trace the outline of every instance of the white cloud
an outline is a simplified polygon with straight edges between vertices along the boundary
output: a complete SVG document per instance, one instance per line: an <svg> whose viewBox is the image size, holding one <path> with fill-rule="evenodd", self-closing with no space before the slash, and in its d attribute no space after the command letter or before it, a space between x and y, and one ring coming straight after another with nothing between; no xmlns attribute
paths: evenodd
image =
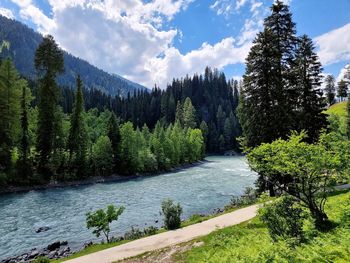
<svg viewBox="0 0 350 263"><path fill-rule="evenodd" d="M38 26L38 30L43 33L48 33L55 25L53 20L49 18L38 8L33 4L31 0L12 0L13 3L17 4L20 8L20 16L24 19L30 20Z"/></svg>
<svg viewBox="0 0 350 263"><path fill-rule="evenodd" d="M349 69L350 71L350 64L347 65L343 68L341 70L336 79L337 83L338 82L343 79L345 79L345 76L347 72L350 72Z"/></svg>
<svg viewBox="0 0 350 263"><path fill-rule="evenodd" d="M318 47L318 54L323 65L328 65L339 62L344 61L350 60L350 22L348 24L319 36L314 39L317 47Z"/></svg>
<svg viewBox="0 0 350 263"><path fill-rule="evenodd" d="M235 10L237 11L241 9L241 7L243 7L247 2L247 0L238 0L236 1Z"/></svg>
<svg viewBox="0 0 350 263"><path fill-rule="evenodd" d="M241 63L243 64L252 44L248 42L240 46L236 46L233 38L227 38L214 45L204 43L200 49L194 50L184 55L182 54L176 49L172 47L167 49L163 57L151 59L146 68L151 72L155 82L161 84L163 88L167 82L173 77L177 78L185 76L187 74L191 75L195 73L201 73L206 65L220 69L227 65Z"/></svg>
<svg viewBox="0 0 350 263"><path fill-rule="evenodd" d="M15 18L15 16L14 16L12 11L6 8L4 8L0 7L0 15L4 16L11 19Z"/></svg>
<svg viewBox="0 0 350 263"><path fill-rule="evenodd" d="M108 72L115 73L151 88L155 83L163 89L172 78L202 72L207 65L221 69L228 65L243 63L249 51L253 39L261 23L261 14L262 6L255 0L248 0L251 5L251 17L245 21L245 25L237 38L226 38L212 45L205 43L199 48L183 54L172 45L176 36L182 39L182 32L177 29L164 29L163 25L174 18L176 14L186 9L193 0L154 0L146 3L140 0L106 0L102 1L90 0L63 0L59 1L49 0L52 9L51 18L45 16L43 12L33 4L32 0L11 0L19 6L22 18L30 20L36 24L42 32L52 34L61 47L73 54Z"/></svg>

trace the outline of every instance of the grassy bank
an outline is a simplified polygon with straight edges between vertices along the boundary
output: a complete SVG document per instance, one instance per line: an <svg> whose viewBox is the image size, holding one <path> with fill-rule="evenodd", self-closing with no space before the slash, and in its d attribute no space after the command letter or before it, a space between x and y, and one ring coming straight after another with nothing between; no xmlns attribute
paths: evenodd
<svg viewBox="0 0 350 263"><path fill-rule="evenodd" d="M50 261L55 263L67 261L67 260L80 257L86 255L106 249L127 243L132 241L134 240L122 240L122 241L100 244L94 244L78 252L77 252L66 258L63 258ZM195 214L193 215L188 219L181 222L181 228L202 222L223 214L227 213L232 212L240 208L242 208L245 206L242 206L238 207L234 207L228 208L222 213L207 215L201 215ZM167 231L166 229L162 228L158 230L156 234L158 234Z"/></svg>
<svg viewBox="0 0 350 263"><path fill-rule="evenodd" d="M347 101L342 101L344 102L339 102L334 104L328 108L325 112L327 115L333 114L337 115L341 117L345 117L346 115L346 113Z"/></svg>
<svg viewBox="0 0 350 263"><path fill-rule="evenodd" d="M272 243L266 227L257 217L250 221L242 224L216 231L209 235L199 239L196 241L202 241L203 245L182 253L177 254L173 257L174 261L183 262L254 262L346 262L350 262L350 192L348 191L330 197L326 206L326 211L330 218L336 225L334 229L326 233L322 233L312 229L311 224L307 225L307 235L308 241L295 249L290 248L285 242Z"/></svg>

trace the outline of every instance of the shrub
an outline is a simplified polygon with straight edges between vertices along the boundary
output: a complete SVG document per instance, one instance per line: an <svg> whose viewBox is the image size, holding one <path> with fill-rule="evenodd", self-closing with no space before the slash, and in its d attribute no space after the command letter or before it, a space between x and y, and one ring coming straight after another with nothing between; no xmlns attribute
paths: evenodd
<svg viewBox="0 0 350 263"><path fill-rule="evenodd" d="M124 235L124 239L127 240L133 240L141 238L147 236L153 235L157 233L158 230L159 229L153 226L151 226L144 229L143 230L143 231L137 228L132 227L130 231L126 232Z"/></svg>
<svg viewBox="0 0 350 263"><path fill-rule="evenodd" d="M254 204L257 201L258 197L258 196L254 188L250 187L246 187L243 195L241 196L233 196L230 201L229 205L226 206L225 209L229 209L231 208Z"/></svg>
<svg viewBox="0 0 350 263"><path fill-rule="evenodd" d="M305 217L302 209L292 196L285 195L275 201L275 202L266 204L264 207L259 210L259 214L261 219L267 226L270 236L274 242L281 240L285 240L290 241L293 243L300 243L303 239L303 224Z"/></svg>
<svg viewBox="0 0 350 263"><path fill-rule="evenodd" d="M124 235L124 239L127 240L133 240L138 239L144 236L144 234L140 229L132 227L130 231L127 231Z"/></svg>
<svg viewBox="0 0 350 263"><path fill-rule="evenodd" d="M180 217L182 213L182 208L178 202L178 204L174 204L172 200L168 199L167 199L163 201L161 206L163 214L164 214L164 224L166 229L171 230L179 228L181 224L181 220Z"/></svg>
<svg viewBox="0 0 350 263"><path fill-rule="evenodd" d="M118 208L113 205L109 205L106 211L105 212L102 208L94 212L87 212L86 217L87 229L94 228L93 233L94 234L98 237L103 233L106 238L108 244L110 242L109 238L110 228L110 223L113 221L117 221L119 216L122 214L125 208L122 206Z"/></svg>

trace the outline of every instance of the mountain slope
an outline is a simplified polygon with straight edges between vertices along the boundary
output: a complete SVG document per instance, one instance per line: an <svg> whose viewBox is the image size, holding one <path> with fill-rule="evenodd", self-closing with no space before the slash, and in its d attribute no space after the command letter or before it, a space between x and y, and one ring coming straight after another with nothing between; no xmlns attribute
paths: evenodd
<svg viewBox="0 0 350 263"><path fill-rule="evenodd" d="M75 86L75 78L77 74L80 74L83 81L87 87L94 87L104 92L113 96L119 94L125 96L128 92L133 93L134 90L143 89L147 89L143 86L125 79L115 74L110 74L92 65L87 62L64 51L65 71L58 79L58 83L61 85L70 86ZM20 22L10 19L0 15L0 43L4 40L10 42L10 49L3 51L2 57L10 56L14 61L16 67L22 75L35 80L34 58L36 49L42 40L42 35L36 32Z"/></svg>

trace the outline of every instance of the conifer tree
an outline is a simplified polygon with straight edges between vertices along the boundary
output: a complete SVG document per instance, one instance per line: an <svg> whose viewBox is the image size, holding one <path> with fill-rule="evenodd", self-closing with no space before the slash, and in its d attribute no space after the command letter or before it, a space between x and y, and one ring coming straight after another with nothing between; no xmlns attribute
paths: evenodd
<svg viewBox="0 0 350 263"><path fill-rule="evenodd" d="M19 134L20 104L20 99L22 87L24 84L10 59L7 59L1 62L0 69L0 173L2 170L8 172L11 168L11 153L14 146L16 140Z"/></svg>
<svg viewBox="0 0 350 263"><path fill-rule="evenodd" d="M347 96L348 90L346 81L343 79L341 79L338 83L338 85L337 94L340 99L340 101L343 101Z"/></svg>
<svg viewBox="0 0 350 263"><path fill-rule="evenodd" d="M84 109L83 86L82 80L78 74L76 81L77 85L75 101L73 109L73 113L71 114L70 125L70 129L68 139L68 146L70 165L70 169L74 171L79 177L84 175L84 172L86 163L87 141L87 136L84 118L85 109Z"/></svg>
<svg viewBox="0 0 350 263"><path fill-rule="evenodd" d="M21 130L21 134L20 138L19 149L20 153L19 158L17 165L17 171L20 183L24 184L28 183L28 179L32 174L32 169L31 164L29 159L30 151L29 133L28 110L28 106L30 102L30 91L24 82L22 87L21 108L20 122Z"/></svg>
<svg viewBox="0 0 350 263"><path fill-rule="evenodd" d="M114 172L116 172L118 167L120 164L119 148L120 140L120 135L119 124L117 120L116 115L113 113L111 113L109 120L107 130L108 128L107 134L111 142L113 155L113 168Z"/></svg>
<svg viewBox="0 0 350 263"><path fill-rule="evenodd" d="M63 72L64 68L63 55L62 51L59 49L52 36L47 35L37 49L35 55L35 67L38 73L40 81L39 94L39 101L38 108L39 112L38 119L37 146L36 148L39 154L39 172L43 175L48 176L53 173L53 169L50 166L51 158L57 147L56 137L60 132L56 129L60 127L57 113L59 100L59 91L55 79L58 74Z"/></svg>
<svg viewBox="0 0 350 263"><path fill-rule="evenodd" d="M308 140L312 142L317 140L320 130L326 125L326 116L322 113L325 109L325 104L322 91L320 87L322 76L321 77L322 68L317 55L314 51L314 47L311 39L308 36L304 35L299 39L296 53L295 66L296 74L298 77L297 81L298 103L298 110L297 121L298 125L297 129L300 131L303 130L307 131L308 136Z"/></svg>
<svg viewBox="0 0 350 263"><path fill-rule="evenodd" d="M327 75L327 77L325 79L325 89L327 102L330 107L333 103L334 105L335 97L335 79L333 75Z"/></svg>
<svg viewBox="0 0 350 263"><path fill-rule="evenodd" d="M185 128L195 128L196 126L196 111L192 104L191 98L187 97L184 102L183 109L183 124Z"/></svg>

